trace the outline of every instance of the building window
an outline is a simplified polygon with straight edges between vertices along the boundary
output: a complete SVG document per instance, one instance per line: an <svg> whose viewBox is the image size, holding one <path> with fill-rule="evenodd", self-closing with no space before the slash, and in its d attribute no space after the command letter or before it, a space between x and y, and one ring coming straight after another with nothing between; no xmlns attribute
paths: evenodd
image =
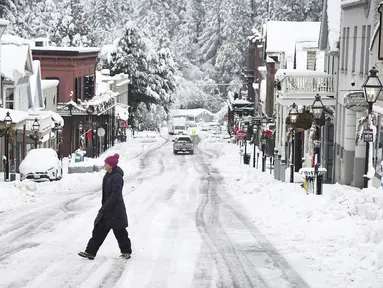
<svg viewBox="0 0 383 288"><path fill-rule="evenodd" d="M366 25L363 25L362 28L361 46L360 63L360 74L363 74L364 72L364 62L365 54L366 30Z"/></svg>
<svg viewBox="0 0 383 288"><path fill-rule="evenodd" d="M368 25L367 28L367 33L365 47L366 45L365 52L365 63L364 74L367 75L370 67L369 66L369 56L370 52L369 47L370 49L371 35L371 25Z"/></svg>
<svg viewBox="0 0 383 288"><path fill-rule="evenodd" d="M94 75L89 75L84 77L84 85L83 90L84 94L83 95L85 100L87 100L93 98L95 93L95 79Z"/></svg>
<svg viewBox="0 0 383 288"><path fill-rule="evenodd" d="M352 67L352 72L355 72L356 66L356 56L357 44L357 40L358 34L357 36L358 28L357 26L354 26L353 49Z"/></svg>
<svg viewBox="0 0 383 288"><path fill-rule="evenodd" d="M15 109L14 89L15 88L8 88L6 89L5 98L5 108L10 109Z"/></svg>
<svg viewBox="0 0 383 288"><path fill-rule="evenodd" d="M345 63L345 71L349 70L348 69L349 57L349 45L350 33L350 29L351 28L347 27L346 36L346 45L345 50L346 48Z"/></svg>
<svg viewBox="0 0 383 288"><path fill-rule="evenodd" d="M341 70L344 70L345 66L345 55L346 39L346 29L344 26L343 30L342 41L342 50L341 57L342 55L341 64Z"/></svg>
<svg viewBox="0 0 383 288"><path fill-rule="evenodd" d="M314 71L316 67L316 51L307 51L307 64L306 69L308 70L312 70Z"/></svg>

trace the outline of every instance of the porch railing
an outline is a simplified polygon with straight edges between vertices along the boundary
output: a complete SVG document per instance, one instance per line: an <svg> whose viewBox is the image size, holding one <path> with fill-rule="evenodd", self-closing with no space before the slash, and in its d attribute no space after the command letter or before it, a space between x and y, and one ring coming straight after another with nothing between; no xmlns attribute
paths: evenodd
<svg viewBox="0 0 383 288"><path fill-rule="evenodd" d="M282 77L277 87L278 92L284 94L307 93L311 93L315 94L318 93L322 95L326 95L330 96L335 94L335 88L334 77L330 75L326 76L319 76L287 75L289 76Z"/></svg>

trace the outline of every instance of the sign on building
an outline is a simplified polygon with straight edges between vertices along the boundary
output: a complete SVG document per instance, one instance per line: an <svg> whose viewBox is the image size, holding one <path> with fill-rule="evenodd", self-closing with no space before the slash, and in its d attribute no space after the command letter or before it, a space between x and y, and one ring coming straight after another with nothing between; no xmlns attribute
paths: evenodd
<svg viewBox="0 0 383 288"><path fill-rule="evenodd" d="M373 142L373 130L371 129L367 129L363 131L365 132L363 134L364 138L364 142L369 143Z"/></svg>
<svg viewBox="0 0 383 288"><path fill-rule="evenodd" d="M368 104L362 91L357 91L346 94L344 98L344 106L348 109L354 112L360 112L364 111L368 109Z"/></svg>

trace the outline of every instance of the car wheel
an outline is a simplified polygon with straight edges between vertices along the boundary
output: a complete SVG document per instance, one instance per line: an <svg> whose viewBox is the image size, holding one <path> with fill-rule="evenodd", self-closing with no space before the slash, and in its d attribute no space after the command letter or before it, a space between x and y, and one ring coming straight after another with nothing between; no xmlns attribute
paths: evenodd
<svg viewBox="0 0 383 288"><path fill-rule="evenodd" d="M194 155L194 151L192 149L190 152L190 155Z"/></svg>
<svg viewBox="0 0 383 288"><path fill-rule="evenodd" d="M178 153L175 151L173 151L173 154L176 155Z"/></svg>
<svg viewBox="0 0 383 288"><path fill-rule="evenodd" d="M59 177L57 176L57 179L56 180L61 180L63 176L63 170L62 169L60 170L60 176ZM57 175L58 175L58 174Z"/></svg>

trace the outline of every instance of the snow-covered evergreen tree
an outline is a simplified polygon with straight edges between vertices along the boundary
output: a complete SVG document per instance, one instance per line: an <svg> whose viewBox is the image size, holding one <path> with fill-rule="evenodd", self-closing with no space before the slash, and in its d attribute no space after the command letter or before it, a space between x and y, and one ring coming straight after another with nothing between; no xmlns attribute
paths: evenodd
<svg viewBox="0 0 383 288"><path fill-rule="evenodd" d="M274 1L272 9L272 18L273 20L282 21L304 21L305 19L305 5L304 1L300 0L274 0Z"/></svg>
<svg viewBox="0 0 383 288"><path fill-rule="evenodd" d="M112 60L109 65L112 75L122 73L128 74L131 80L129 100L129 104L135 112L140 103L146 103L150 108L150 104L159 104L167 111L173 101L173 94L176 88L174 76L175 68L175 64L172 58L170 51L166 49L161 49L158 53L153 43L148 39L143 31L138 28L135 22L129 21L125 27L124 36L119 39L116 52L112 56Z"/></svg>
<svg viewBox="0 0 383 288"><path fill-rule="evenodd" d="M16 6L22 4L23 1L15 0L0 0L0 18L8 20L12 22L15 21L16 9L17 11Z"/></svg>
<svg viewBox="0 0 383 288"><path fill-rule="evenodd" d="M64 0L58 3L58 10L62 16L58 20L57 26L51 30L51 41L58 46L88 46L91 44L88 38L90 34L89 27L89 23L80 0Z"/></svg>
<svg viewBox="0 0 383 288"><path fill-rule="evenodd" d="M323 0L309 0L305 7L305 20L308 21L321 21L321 18L323 6Z"/></svg>

